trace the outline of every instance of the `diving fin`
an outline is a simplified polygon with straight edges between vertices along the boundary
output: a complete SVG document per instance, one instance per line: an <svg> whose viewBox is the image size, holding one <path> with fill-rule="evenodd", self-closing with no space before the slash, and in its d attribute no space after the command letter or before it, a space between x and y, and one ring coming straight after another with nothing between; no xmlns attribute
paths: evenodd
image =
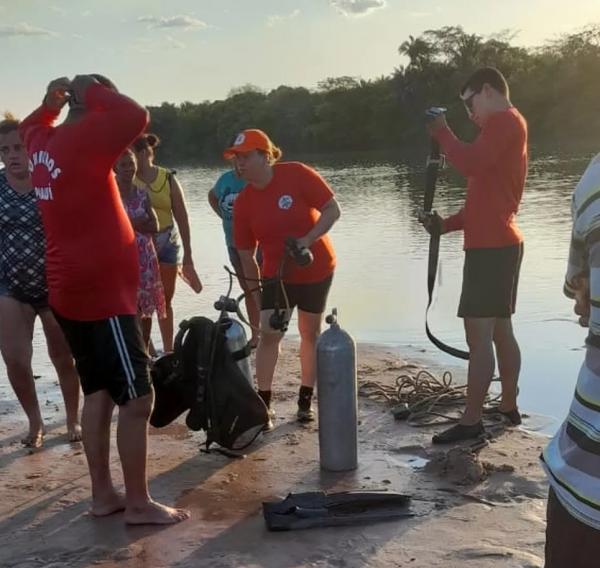
<svg viewBox="0 0 600 568"><path fill-rule="evenodd" d="M311 492L295 494L291 493L281 501L263 503L263 513L268 530L273 531L282 531L318 527L341 526L383 521L405 517L410 517L414 515L410 508L410 496L396 493L373 492L345 492L337 493Z"/></svg>

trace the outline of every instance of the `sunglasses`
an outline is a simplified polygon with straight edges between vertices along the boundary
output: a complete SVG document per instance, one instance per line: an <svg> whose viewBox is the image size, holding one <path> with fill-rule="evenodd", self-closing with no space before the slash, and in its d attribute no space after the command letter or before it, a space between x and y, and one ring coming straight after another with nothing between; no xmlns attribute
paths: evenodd
<svg viewBox="0 0 600 568"><path fill-rule="evenodd" d="M473 112L473 100L476 95L480 93L478 92L474 92L466 98L462 98L463 103L468 111L471 115Z"/></svg>

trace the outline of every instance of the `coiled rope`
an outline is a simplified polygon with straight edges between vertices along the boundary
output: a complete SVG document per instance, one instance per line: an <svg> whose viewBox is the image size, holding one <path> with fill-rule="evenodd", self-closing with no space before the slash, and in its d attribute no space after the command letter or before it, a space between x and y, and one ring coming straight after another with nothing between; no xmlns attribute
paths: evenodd
<svg viewBox="0 0 600 568"><path fill-rule="evenodd" d="M460 417L453 412L466 402L467 384L453 384L453 377L451 371L444 371L440 379L429 371L410 365L405 365L400 368L403 373L396 378L393 385L385 385L378 382L369 380L359 382L358 392L360 396L393 404L392 413L399 419L405 419L411 426L425 426L459 422ZM487 407L493 409L499 405L501 394L487 394L485 402ZM492 382L499 382L500 378L495 378ZM417 371L411 373L411 369Z"/></svg>

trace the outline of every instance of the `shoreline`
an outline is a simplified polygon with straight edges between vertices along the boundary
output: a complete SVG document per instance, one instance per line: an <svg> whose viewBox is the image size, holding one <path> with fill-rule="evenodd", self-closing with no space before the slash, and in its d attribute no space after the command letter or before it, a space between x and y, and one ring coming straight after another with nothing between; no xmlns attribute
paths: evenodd
<svg viewBox="0 0 600 568"><path fill-rule="evenodd" d="M102 519L89 517L90 489L82 444L66 444L62 403L43 405L43 416L53 418L43 451L28 451L18 443L24 422L13 405L1 402L0 461L3 474L0 484L4 498L0 506L0 565L13 568L35 566L167 567L188 568L200 566L290 568L300 566L388 567L392 566L469 568L508 567L542 567L547 484L537 458L545 441L541 436L518 429L506 429L495 434L490 443L474 452L430 445L431 427L415 428L394 420L388 406L359 396L359 470L337 475L319 469L317 424L299 425L293 420L299 381L298 350L293 341L286 341L277 371L274 392L276 428L248 450L246 459L232 460L220 455L199 453L204 434L191 432L180 420L160 430L151 428L148 463L151 492L156 499L192 510L192 520L168 527L126 527L120 514ZM293 493L320 489L328 491L375 489L411 494L414 518L375 524L274 533L267 532L261 513L261 503ZM416 361L401 359L395 349L359 344L358 373L361 378L391 385L404 364ZM123 485L113 432L111 462L116 485Z"/></svg>

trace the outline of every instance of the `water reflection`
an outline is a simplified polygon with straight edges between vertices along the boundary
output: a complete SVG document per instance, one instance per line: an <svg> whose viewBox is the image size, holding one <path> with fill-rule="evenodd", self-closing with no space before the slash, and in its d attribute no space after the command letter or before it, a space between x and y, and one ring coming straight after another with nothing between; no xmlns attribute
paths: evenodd
<svg viewBox="0 0 600 568"><path fill-rule="evenodd" d="M428 238L415 219L423 197L424 164L384 163L360 164L320 159L314 163L336 191L344 214L332 233L339 260L339 268L332 287L330 306L338 306L342 324L359 340L397 345L404 354L433 358L444 365L463 364L433 349L425 339L423 319L426 302L426 259ZM561 292L568 248L570 225L570 193L586 164L585 160L567 160L549 156L532 161L519 221L526 238L525 253L515 326L523 349L522 405L531 412L563 417L566 413L582 354L581 347L586 333L574 323L570 305ZM218 168L183 168L178 172L189 201L195 260L205 286L204 292L197 297L180 281L175 301L176 320L195 314L214 315L212 304L226 288L227 278L222 268L227 259L220 222L207 205L207 193L221 172ZM462 322L455 317L460 289L462 262L462 235L454 234L442 238L439 286L431 315L433 328L445 341L464 348ZM435 207L443 214L457 210L464 196L464 182L456 175L446 170L439 181ZM37 365L45 365L45 351L37 349ZM289 329L294 334L294 321ZM36 343L41 341L37 330Z"/></svg>

